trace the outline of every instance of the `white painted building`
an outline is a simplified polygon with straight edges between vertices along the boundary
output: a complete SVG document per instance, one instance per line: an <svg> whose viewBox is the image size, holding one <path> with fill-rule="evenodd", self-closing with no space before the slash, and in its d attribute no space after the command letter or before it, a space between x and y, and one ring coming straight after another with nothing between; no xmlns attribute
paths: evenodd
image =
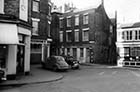
<svg viewBox="0 0 140 92"><path fill-rule="evenodd" d="M28 0L18 0L20 1L12 0L14 1L8 0L0 0L0 69L1 67L4 71L5 69L5 75L6 75L8 79L13 79L17 76L15 75L24 74L28 74L30 71L30 50L31 32L31 28L32 28L28 21L29 17L29 13L28 9L29 3L28 5Z"/></svg>
<svg viewBox="0 0 140 92"><path fill-rule="evenodd" d="M117 30L117 42L116 42L118 53L118 66L129 66L140 67L140 23L133 23L131 24L125 24L120 26Z"/></svg>
<svg viewBox="0 0 140 92"><path fill-rule="evenodd" d="M0 67L4 69L6 73L6 74L9 78L14 77L15 77L15 75L22 73L22 74L26 73L25 74L30 72L30 41L31 33L30 29L25 28L20 26L16 23L11 22L13 23L0 23L0 30L1 28L0 33Z"/></svg>

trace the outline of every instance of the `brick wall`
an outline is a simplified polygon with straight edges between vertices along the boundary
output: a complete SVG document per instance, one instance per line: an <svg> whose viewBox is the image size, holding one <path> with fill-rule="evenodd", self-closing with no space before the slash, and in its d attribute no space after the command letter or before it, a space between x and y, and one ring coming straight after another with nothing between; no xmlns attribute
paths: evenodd
<svg viewBox="0 0 140 92"><path fill-rule="evenodd" d="M19 17L19 1L21 0L4 0L5 5L4 6L4 10L5 14L8 14L16 16L18 19Z"/></svg>

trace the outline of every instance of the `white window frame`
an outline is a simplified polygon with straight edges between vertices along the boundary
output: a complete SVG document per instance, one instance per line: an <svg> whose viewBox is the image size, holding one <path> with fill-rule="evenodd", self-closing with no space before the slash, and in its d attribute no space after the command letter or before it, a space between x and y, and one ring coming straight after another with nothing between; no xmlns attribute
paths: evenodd
<svg viewBox="0 0 140 92"><path fill-rule="evenodd" d="M66 42L70 42L72 41L68 39L68 33L72 32L72 30L67 30L66 33Z"/></svg>
<svg viewBox="0 0 140 92"><path fill-rule="evenodd" d="M32 3L32 10L35 12L39 12L39 8L40 4L39 4L40 2L39 1L41 0L33 0ZM38 4L38 6L35 6L35 3Z"/></svg>
<svg viewBox="0 0 140 92"><path fill-rule="evenodd" d="M63 28L63 19L65 18L59 18L59 27L62 28Z"/></svg>
<svg viewBox="0 0 140 92"><path fill-rule="evenodd" d="M83 28L82 35L82 40L85 41L89 41L89 32L89 28L85 28L84 30ZM88 39L86 36L85 38L84 32L87 31L88 31Z"/></svg>
<svg viewBox="0 0 140 92"><path fill-rule="evenodd" d="M0 0L0 14L4 14L4 0Z"/></svg>
<svg viewBox="0 0 140 92"><path fill-rule="evenodd" d="M74 38L75 42L79 42L79 29L75 29L74 32ZM76 35L76 32L78 32L78 35ZM76 38L76 36L77 36L77 37Z"/></svg>
<svg viewBox="0 0 140 92"><path fill-rule="evenodd" d="M63 31L59 31L59 38L60 42L63 42Z"/></svg>
<svg viewBox="0 0 140 92"><path fill-rule="evenodd" d="M86 12L83 16L83 24L88 24L89 22L89 14L87 13Z"/></svg>
<svg viewBox="0 0 140 92"><path fill-rule="evenodd" d="M48 4L48 15L51 16L51 6L52 5Z"/></svg>
<svg viewBox="0 0 140 92"><path fill-rule="evenodd" d="M32 31L32 35L39 35L38 32L39 28L39 23L40 19L32 18L32 27L33 25ZM33 22L37 22L38 24L38 26L35 28L33 24ZM34 31L34 29L35 29L35 30Z"/></svg>
<svg viewBox="0 0 140 92"><path fill-rule="evenodd" d="M79 15L75 15L75 25L79 25Z"/></svg>
<svg viewBox="0 0 140 92"><path fill-rule="evenodd" d="M49 25L48 32L48 36L51 36L51 31L50 33L51 27L51 21L48 21L48 27Z"/></svg>
<svg viewBox="0 0 140 92"><path fill-rule="evenodd" d="M68 16L67 19L67 27L71 27L71 16Z"/></svg>

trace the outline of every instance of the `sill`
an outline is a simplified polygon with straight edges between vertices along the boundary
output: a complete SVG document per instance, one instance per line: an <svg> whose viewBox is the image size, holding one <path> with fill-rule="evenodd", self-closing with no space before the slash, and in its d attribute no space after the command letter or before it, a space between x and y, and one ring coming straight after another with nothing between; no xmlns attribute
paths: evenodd
<svg viewBox="0 0 140 92"><path fill-rule="evenodd" d="M39 34L32 34L32 36L39 36Z"/></svg>

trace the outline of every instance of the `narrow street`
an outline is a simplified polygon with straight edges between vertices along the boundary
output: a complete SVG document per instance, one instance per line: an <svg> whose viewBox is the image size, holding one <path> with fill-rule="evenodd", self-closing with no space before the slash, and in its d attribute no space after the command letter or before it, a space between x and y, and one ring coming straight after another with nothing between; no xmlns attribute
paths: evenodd
<svg viewBox="0 0 140 92"><path fill-rule="evenodd" d="M81 69L77 70L70 70L66 72L58 72L65 76L64 77L62 80L54 82L48 83L44 83L27 85L18 87L6 87L1 90L0 91L1 92L139 92L140 88L140 74L139 70L121 69L105 68L99 67L85 66L81 66ZM46 71L48 71L47 69Z"/></svg>

